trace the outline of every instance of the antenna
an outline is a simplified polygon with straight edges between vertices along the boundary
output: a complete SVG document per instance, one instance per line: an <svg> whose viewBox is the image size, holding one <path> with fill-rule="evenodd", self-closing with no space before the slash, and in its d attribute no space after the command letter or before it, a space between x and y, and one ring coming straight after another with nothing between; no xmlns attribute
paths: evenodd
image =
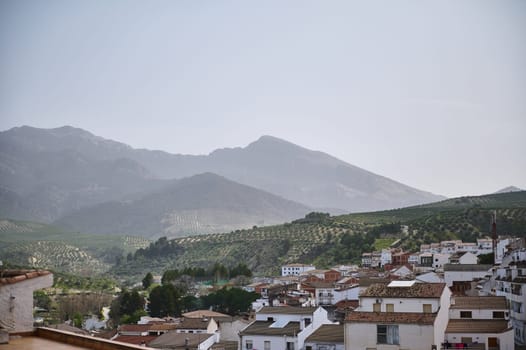
<svg viewBox="0 0 526 350"><path fill-rule="evenodd" d="M493 250L494 258L494 263L496 266L497 254L497 237L496 218L496 211L495 209L492 215L492 223L491 225Z"/></svg>

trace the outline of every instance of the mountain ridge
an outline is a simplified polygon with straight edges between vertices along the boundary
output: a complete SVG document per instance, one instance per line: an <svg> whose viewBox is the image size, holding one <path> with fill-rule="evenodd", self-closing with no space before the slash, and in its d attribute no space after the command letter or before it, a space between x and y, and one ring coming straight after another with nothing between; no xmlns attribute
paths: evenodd
<svg viewBox="0 0 526 350"><path fill-rule="evenodd" d="M34 219L49 222L74 210L104 202L118 200L138 193L145 193L160 187L170 180L208 172L217 174L233 181L271 193L280 197L300 203L315 209L328 209L334 213L380 210L431 202L445 198L431 193L419 190L345 162L323 152L309 150L285 140L266 135L244 147L218 149L206 155L187 155L133 148L129 145L97 136L85 130L68 126L52 129L42 129L24 126L0 132L0 186L19 194L24 202L36 197L38 204L49 200L54 210L39 209L40 214L30 216L18 215L17 219ZM82 197L87 192L90 197Z"/></svg>

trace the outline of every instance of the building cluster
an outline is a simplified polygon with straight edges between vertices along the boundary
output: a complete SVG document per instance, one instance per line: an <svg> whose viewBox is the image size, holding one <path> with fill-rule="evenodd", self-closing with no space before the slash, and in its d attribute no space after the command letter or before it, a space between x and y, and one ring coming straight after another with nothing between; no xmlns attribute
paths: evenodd
<svg viewBox="0 0 526 350"><path fill-rule="evenodd" d="M365 254L365 266L336 266L330 269L317 269L314 265L290 264L281 267L281 275L273 278L257 278L244 289L258 293L262 296L252 304L253 311L249 317L233 317L208 310L189 312L178 318L163 319L143 317L138 324L124 325L106 336L110 342L153 349L244 350L359 350L459 349L488 349L509 350L526 345L526 245L524 239L505 238L497 240L495 264L478 264L478 256L487 253L490 248L488 240L481 240L471 244L458 241L446 241L435 244L423 245L418 253L407 253L397 249L380 252L380 265L374 265L372 255ZM27 272L23 276L6 277L0 280L0 313L11 317L1 316L0 332L24 331L30 326L26 317L16 316L16 310L22 310L23 298L31 298L33 289L50 285L50 275L44 272Z"/></svg>

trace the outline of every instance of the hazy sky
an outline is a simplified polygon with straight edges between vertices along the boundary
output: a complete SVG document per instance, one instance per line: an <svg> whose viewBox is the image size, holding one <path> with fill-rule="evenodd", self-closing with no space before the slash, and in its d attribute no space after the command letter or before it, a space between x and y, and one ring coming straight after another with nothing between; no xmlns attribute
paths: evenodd
<svg viewBox="0 0 526 350"><path fill-rule="evenodd" d="M308 148L323 151L350 163L417 188L448 196L488 193L511 184L526 188L526 1L315 1L92 1L47 1L1 0L0 5L0 130L23 125L51 128L69 124L136 147L164 150L175 153L202 154L223 147L245 146L265 134L279 137Z"/></svg>

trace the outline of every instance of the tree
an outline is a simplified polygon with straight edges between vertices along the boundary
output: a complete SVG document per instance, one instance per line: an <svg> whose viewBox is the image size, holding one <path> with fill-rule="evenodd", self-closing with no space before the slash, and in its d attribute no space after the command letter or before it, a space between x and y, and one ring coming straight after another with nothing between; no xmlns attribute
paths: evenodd
<svg viewBox="0 0 526 350"><path fill-rule="evenodd" d="M150 316L155 317L175 316L180 314L181 305L180 304L181 293L174 285L170 284L163 284L165 285L158 286L153 289L150 294L150 301L149 306Z"/></svg>
<svg viewBox="0 0 526 350"><path fill-rule="evenodd" d="M220 312L232 315L236 315L240 313L249 311L252 302L256 300L259 296L259 294L252 292L248 292L239 288L230 288L232 289L223 288L218 291L201 297L204 308L211 308Z"/></svg>
<svg viewBox="0 0 526 350"><path fill-rule="evenodd" d="M110 315L109 315L113 322L117 324L133 315L138 311L144 310L145 300L136 290L132 291L123 290L119 296L111 302Z"/></svg>
<svg viewBox="0 0 526 350"><path fill-rule="evenodd" d="M153 276L151 272L148 272L144 278L143 277L142 284L144 289L147 289L152 285L153 281Z"/></svg>

